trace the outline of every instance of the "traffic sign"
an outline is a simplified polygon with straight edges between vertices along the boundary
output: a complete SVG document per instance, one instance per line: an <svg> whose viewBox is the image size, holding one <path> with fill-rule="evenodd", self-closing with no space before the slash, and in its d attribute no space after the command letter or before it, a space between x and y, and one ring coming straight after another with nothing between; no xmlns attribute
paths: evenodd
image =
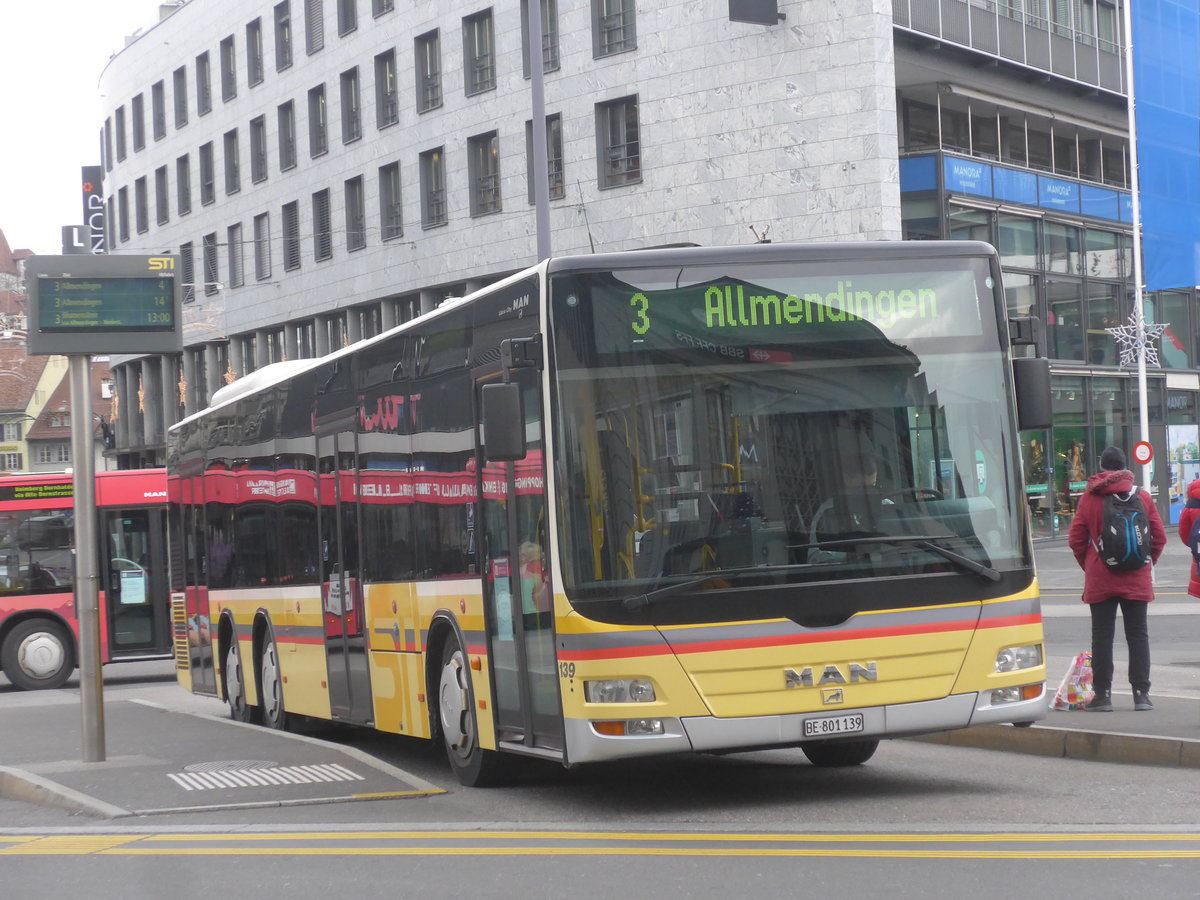
<svg viewBox="0 0 1200 900"><path fill-rule="evenodd" d="M1146 441L1140 441L1133 446L1133 456L1135 461L1142 465L1148 464L1153 458L1153 449L1151 444Z"/></svg>

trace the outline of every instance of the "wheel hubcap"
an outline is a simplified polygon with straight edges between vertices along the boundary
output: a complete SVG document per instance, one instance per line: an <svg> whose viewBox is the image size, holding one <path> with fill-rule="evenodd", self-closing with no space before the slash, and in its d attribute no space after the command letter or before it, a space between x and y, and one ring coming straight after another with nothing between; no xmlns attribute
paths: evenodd
<svg viewBox="0 0 1200 900"><path fill-rule="evenodd" d="M465 676L461 653L456 652L443 668L439 688L439 706L441 722L447 745L460 756L469 755L471 744L468 704L468 696L464 680Z"/></svg>
<svg viewBox="0 0 1200 900"><path fill-rule="evenodd" d="M230 706L239 711L245 704L244 689L239 654L236 645L231 647L227 655L227 667L226 677Z"/></svg>
<svg viewBox="0 0 1200 900"><path fill-rule="evenodd" d="M264 649L262 663L262 683L264 714L269 720L274 721L279 714L280 706L280 683L275 645L272 640Z"/></svg>
<svg viewBox="0 0 1200 900"><path fill-rule="evenodd" d="M18 650L18 663L25 674L31 678L42 680L52 678L60 671L65 663L65 650L60 640L53 634L46 632L37 632L27 636L20 644Z"/></svg>

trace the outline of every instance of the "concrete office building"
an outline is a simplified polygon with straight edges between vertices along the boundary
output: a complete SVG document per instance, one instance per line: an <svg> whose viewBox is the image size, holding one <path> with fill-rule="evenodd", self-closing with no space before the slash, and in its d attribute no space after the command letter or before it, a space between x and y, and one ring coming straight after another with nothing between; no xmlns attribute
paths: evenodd
<svg viewBox="0 0 1200 900"><path fill-rule="evenodd" d="M730 22L728 0L541 0L552 249L555 254L601 252L675 243L970 238L993 242L1002 253L1011 308L1047 321L1047 352L1054 360L1058 417L1052 431L1025 435L1031 506L1039 536L1061 532L1101 448L1136 439L1136 388L1105 328L1126 321L1131 293L1129 162L1120 6L1107 0L1001 0L780 0L774 26ZM115 454L122 466L162 463L165 427L206 404L215 389L270 362L319 355L375 333L536 261L525 0L490 5L476 0L194 0L162 8L162 20L129 40L102 73L104 190L109 252L179 253L185 282L185 349L181 358L120 357L114 367L119 402ZM1196 442L1200 323L1190 289L1149 298L1150 320L1171 322L1150 386L1152 430L1161 459L1170 439ZM1170 466L1160 466L1156 483L1165 512L1171 485Z"/></svg>

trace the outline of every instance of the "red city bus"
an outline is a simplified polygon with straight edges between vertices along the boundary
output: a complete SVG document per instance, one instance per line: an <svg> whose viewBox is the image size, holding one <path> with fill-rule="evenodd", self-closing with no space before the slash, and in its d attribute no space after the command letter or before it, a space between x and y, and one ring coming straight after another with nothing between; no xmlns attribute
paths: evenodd
<svg viewBox="0 0 1200 900"><path fill-rule="evenodd" d="M70 676L77 662L78 630L74 594L75 571L73 477L69 472L0 476L0 667L16 687L29 690L61 687ZM166 477L163 469L101 472L96 475L96 488L101 656L102 663L167 658L172 655L166 564Z"/></svg>

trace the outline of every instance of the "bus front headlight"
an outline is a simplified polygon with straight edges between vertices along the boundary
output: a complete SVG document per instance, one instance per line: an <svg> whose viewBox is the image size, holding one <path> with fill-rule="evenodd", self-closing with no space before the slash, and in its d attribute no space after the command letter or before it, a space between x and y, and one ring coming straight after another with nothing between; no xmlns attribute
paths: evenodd
<svg viewBox="0 0 1200 900"><path fill-rule="evenodd" d="M597 703L653 702L656 698L652 683L645 679L612 679L614 680L585 681L585 695L587 702Z"/></svg>
<svg viewBox="0 0 1200 900"><path fill-rule="evenodd" d="M999 673L1011 672L1036 667L1042 665L1042 648L1040 644L1009 647L1004 648L998 652L995 662L995 670Z"/></svg>

